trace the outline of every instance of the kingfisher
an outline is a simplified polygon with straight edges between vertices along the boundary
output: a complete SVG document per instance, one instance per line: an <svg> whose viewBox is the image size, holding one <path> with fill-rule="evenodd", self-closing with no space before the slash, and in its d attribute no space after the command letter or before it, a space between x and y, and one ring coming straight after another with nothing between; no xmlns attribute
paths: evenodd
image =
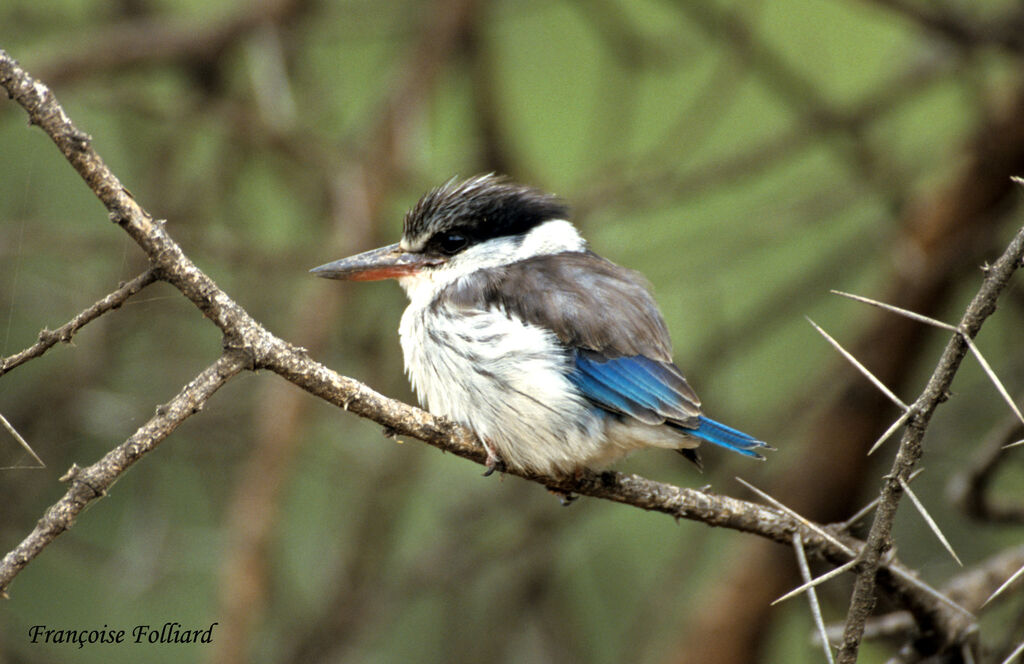
<svg viewBox="0 0 1024 664"><path fill-rule="evenodd" d="M673 360L669 332L645 278L592 252L571 221L567 205L558 197L491 173L460 181L455 178L425 194L406 214L400 242L315 267L311 272L322 278L358 281L396 279L410 300L398 327L406 372L420 403L431 413L448 417L475 432L486 450L486 475L509 468L542 475L563 476L604 468L637 449L651 447L675 450L700 466L697 446L703 441L761 460L760 450L773 449L760 440L704 416L699 398Z"/></svg>

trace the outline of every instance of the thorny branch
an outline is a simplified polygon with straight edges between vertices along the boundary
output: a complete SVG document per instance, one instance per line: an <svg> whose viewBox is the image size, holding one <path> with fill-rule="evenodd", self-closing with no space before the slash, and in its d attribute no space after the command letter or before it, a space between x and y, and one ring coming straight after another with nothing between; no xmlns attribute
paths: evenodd
<svg viewBox="0 0 1024 664"><path fill-rule="evenodd" d="M960 573L948 580L939 590L952 601L972 613L979 611L987 604L998 589L1024 566L1024 546L1016 546L1000 552L975 564L971 569ZM902 640L913 640L917 627L913 616L908 611L897 611L870 618L865 625L864 639L896 638ZM838 623L827 627L827 634L830 640L841 641L845 625Z"/></svg>
<svg viewBox="0 0 1024 664"><path fill-rule="evenodd" d="M963 336L975 337L987 317L994 313L996 300L1015 271L1020 268L1024 250L1024 228L1021 228L997 262L986 268L986 276L980 289L969 305L924 390L911 407L912 415L907 422L892 469L886 477L865 548L861 554L862 565L855 584L842 643L837 660L840 664L852 664L856 661L865 623L876 603L876 574L884 555L892 549L891 531L903 489L923 452L922 442L930 420L937 406L948 398L950 387L961 362L970 348Z"/></svg>
<svg viewBox="0 0 1024 664"><path fill-rule="evenodd" d="M131 465L170 434L182 421L198 411L216 390L244 369L267 368L310 393L381 424L398 435L415 437L441 449L482 464L485 454L475 438L462 427L382 395L311 360L305 351L271 335L190 260L158 220L154 220L132 197L92 147L90 137L75 127L48 88L25 72L6 52L0 50L0 83L27 112L31 122L43 129L107 208L113 221L122 227L146 253L153 268L131 283L161 279L171 283L224 333L225 354L190 383L138 431L96 463L83 470L74 466L64 478L72 484L66 495L49 509L32 533L0 562L0 592L4 592L16 575L57 536L68 528L84 507L103 494ZM559 491L577 493L758 535L789 546L797 534L808 552L837 564L848 562L852 553L863 558L857 567L862 579L870 577L869 597L874 597L876 583L914 613L919 624L928 626L947 643L961 641L973 626L973 617L952 607L891 556L883 559L875 527L867 544L837 531L826 535L820 526L812 528L783 510L695 490L671 486L630 474L585 472L579 478L556 478L525 474L521 476ZM1017 257L1008 261L1006 255L991 270L962 327L973 335L994 306L995 297L1019 260L1024 230L1011 246ZM920 413L911 422L898 462L903 458L903 447L912 448L927 424L927 417L945 391L941 383L925 392L934 402L914 404ZM966 347L955 338L943 361L943 378L950 381ZM900 464L886 486L898 486L898 478L906 476Z"/></svg>

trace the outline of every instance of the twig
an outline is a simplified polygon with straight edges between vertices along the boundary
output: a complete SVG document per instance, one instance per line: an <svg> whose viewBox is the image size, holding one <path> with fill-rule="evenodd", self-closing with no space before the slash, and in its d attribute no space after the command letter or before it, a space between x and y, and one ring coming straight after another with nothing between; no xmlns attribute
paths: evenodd
<svg viewBox="0 0 1024 664"><path fill-rule="evenodd" d="M1024 566L1024 545L1019 545L999 552L974 565L969 569L955 576L944 584L943 592L956 603L972 611L980 611L999 598L1004 596L1003 591L1011 586L1015 578L1020 579L1020 571Z"/></svg>
<svg viewBox="0 0 1024 664"><path fill-rule="evenodd" d="M1008 587L1007 581L1016 576L1024 562L1024 545L999 552L959 573L944 584L938 592L955 605L958 612L977 612L986 606L987 598L994 599L998 593L997 586ZM883 615L872 617L865 625L864 639L889 638L904 640L913 638L917 627L913 615L907 611L897 611ZM829 639L840 640L843 629L842 623L828 626Z"/></svg>
<svg viewBox="0 0 1024 664"><path fill-rule="evenodd" d="M976 450L962 471L954 476L948 483L947 490L952 502L956 504L970 517L993 523L1024 523L1024 505L1004 500L999 502L990 496L992 484L1000 467L1000 463L1007 455L1009 446L1007 442L1014 440L1019 433L1019 426L1015 417L1008 416L999 424L976 446Z"/></svg>
<svg viewBox="0 0 1024 664"><path fill-rule="evenodd" d="M75 316L70 321L53 331L45 329L39 333L39 339L36 343L14 355L0 359L0 376L32 359L39 357L59 342L69 343L77 332L84 326L102 315L123 305L127 299L158 279L157 270L149 269L131 280L122 284L115 290Z"/></svg>
<svg viewBox="0 0 1024 664"><path fill-rule="evenodd" d="M943 593L927 584L915 575L900 567L890 566L889 571L936 600L969 619L969 624L965 625L965 631L974 628L974 617L972 613L960 605ZM963 634L957 634L957 641L959 641Z"/></svg>

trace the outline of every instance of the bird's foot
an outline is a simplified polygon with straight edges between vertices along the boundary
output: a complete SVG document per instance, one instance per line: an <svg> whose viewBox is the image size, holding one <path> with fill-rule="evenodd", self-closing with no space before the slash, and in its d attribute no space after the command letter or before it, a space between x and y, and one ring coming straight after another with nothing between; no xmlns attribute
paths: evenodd
<svg viewBox="0 0 1024 664"><path fill-rule="evenodd" d="M483 445L487 453L485 464L486 470L483 474L484 477L488 477L496 471L504 473L507 467L504 461L493 447L485 441Z"/></svg>
<svg viewBox="0 0 1024 664"><path fill-rule="evenodd" d="M562 506L566 507L572 504L578 496L576 494L558 489L547 487L548 492L558 498Z"/></svg>
<svg viewBox="0 0 1024 664"><path fill-rule="evenodd" d="M484 477L488 477L496 471L503 473L506 471L506 465L504 461L498 457L488 455L487 459L485 463L486 470L483 474Z"/></svg>

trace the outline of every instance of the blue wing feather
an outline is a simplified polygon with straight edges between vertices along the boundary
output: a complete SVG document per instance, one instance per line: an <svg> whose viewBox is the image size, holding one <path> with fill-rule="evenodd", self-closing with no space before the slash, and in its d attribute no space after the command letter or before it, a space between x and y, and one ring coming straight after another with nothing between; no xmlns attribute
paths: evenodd
<svg viewBox="0 0 1024 664"><path fill-rule="evenodd" d="M681 399L680 393L673 389L668 379L670 375L655 362L641 356L629 358L618 358L599 365L604 371L606 377L613 379L617 388L626 390L629 396L637 403L661 416L661 419L677 419L684 420L693 416L696 405L692 401Z"/></svg>
<svg viewBox="0 0 1024 664"><path fill-rule="evenodd" d="M655 361L643 356L620 357L608 359L593 351L580 350L575 353L575 365L568 378L589 399L605 409L632 416L647 424L661 424L671 420L687 428L696 428L700 404L677 368L673 364Z"/></svg>
<svg viewBox="0 0 1024 664"><path fill-rule="evenodd" d="M607 380L605 376L596 372L589 371L587 367L582 369L572 375L572 381L583 393L587 398L608 409L630 415L648 423L654 424L659 422L650 420L650 409L646 408L631 395L619 385Z"/></svg>
<svg viewBox="0 0 1024 664"><path fill-rule="evenodd" d="M767 444L735 429L724 425L702 415L699 401L675 365L668 362L661 362L642 356L607 358L593 351L578 349L574 355L574 366L568 377L587 399L606 410L635 418L643 423L653 425L666 424L687 434L751 457L763 458L756 450L760 448L770 449Z"/></svg>
<svg viewBox="0 0 1024 664"><path fill-rule="evenodd" d="M631 416L647 424L657 425L665 421L664 416L659 415L649 394L644 393L640 386L634 384L606 364L595 363L586 359L577 359L576 370L570 375L570 379L587 398L604 408Z"/></svg>

